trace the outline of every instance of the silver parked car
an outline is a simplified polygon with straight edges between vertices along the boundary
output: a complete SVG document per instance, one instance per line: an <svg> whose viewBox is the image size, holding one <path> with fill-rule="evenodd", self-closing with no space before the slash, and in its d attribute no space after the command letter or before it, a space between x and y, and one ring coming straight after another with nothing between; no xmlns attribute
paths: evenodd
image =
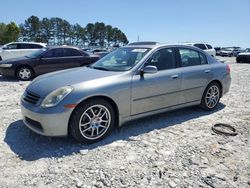
<svg viewBox="0 0 250 188"><path fill-rule="evenodd" d="M30 129L39 134L49 136L67 136L70 132L76 140L86 143L92 143L98 141L103 138L116 126L120 126L127 121L146 116L171 110L195 105L199 105L206 110L210 110L214 109L223 95L229 91L231 80L229 66L218 61L205 52L195 47L182 45L166 45L146 42L148 43L136 43L117 49L95 63L87 67L71 69L47 74L39 77L32 81L22 96L21 101L21 108L24 122Z"/></svg>

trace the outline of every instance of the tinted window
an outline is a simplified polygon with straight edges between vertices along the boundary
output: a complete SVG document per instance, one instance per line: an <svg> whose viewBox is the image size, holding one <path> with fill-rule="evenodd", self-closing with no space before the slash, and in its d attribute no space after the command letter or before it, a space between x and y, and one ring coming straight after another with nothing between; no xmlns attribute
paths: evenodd
<svg viewBox="0 0 250 188"><path fill-rule="evenodd" d="M203 55L200 56L200 53L194 50L188 49L179 49L179 50L181 65L183 67L198 65L202 64L201 63L200 57L202 57L202 63L205 63L206 61L205 57L201 56Z"/></svg>
<svg viewBox="0 0 250 188"><path fill-rule="evenodd" d="M17 49L17 44L10 44L5 47L3 48L6 49Z"/></svg>
<svg viewBox="0 0 250 188"><path fill-rule="evenodd" d="M212 49L212 46L208 44L206 44L206 45L208 49Z"/></svg>
<svg viewBox="0 0 250 188"><path fill-rule="evenodd" d="M19 49L38 49L42 48L42 46L37 44L33 44L19 43L18 46Z"/></svg>
<svg viewBox="0 0 250 188"><path fill-rule="evenodd" d="M199 53L200 57L200 60L201 64L207 64L207 59L205 55L201 53Z"/></svg>
<svg viewBox="0 0 250 188"><path fill-rule="evenodd" d="M194 46L199 48L203 50L206 50L207 49L205 45L203 44L194 44Z"/></svg>
<svg viewBox="0 0 250 188"><path fill-rule="evenodd" d="M168 69L175 68L175 63L174 52L173 50L168 48L169 49L162 49L154 53L150 59L149 59L145 65L145 66L150 65L156 66L158 70L164 70Z"/></svg>
<svg viewBox="0 0 250 188"><path fill-rule="evenodd" d="M69 48L65 48L64 51L65 55L64 53L64 56L81 56L81 54L78 50Z"/></svg>
<svg viewBox="0 0 250 188"><path fill-rule="evenodd" d="M57 49L52 49L46 52L43 56L43 58L48 58L59 57L63 57L64 53L64 52L63 48L59 48Z"/></svg>

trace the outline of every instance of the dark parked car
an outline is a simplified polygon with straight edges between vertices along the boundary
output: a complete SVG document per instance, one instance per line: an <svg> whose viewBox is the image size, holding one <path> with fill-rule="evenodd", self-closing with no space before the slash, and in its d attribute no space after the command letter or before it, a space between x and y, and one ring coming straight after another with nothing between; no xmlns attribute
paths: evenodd
<svg viewBox="0 0 250 188"><path fill-rule="evenodd" d="M242 48L238 47L233 47L233 56L237 57L238 54L244 51Z"/></svg>
<svg viewBox="0 0 250 188"><path fill-rule="evenodd" d="M30 80L35 76L54 71L56 71L70 68L83 66L91 64L99 59L99 56L95 55L90 55L78 48L65 46L59 46L55 47L47 47L39 50L27 56L3 61L0 64L0 73L4 76L16 77L17 79L24 80Z"/></svg>
<svg viewBox="0 0 250 188"><path fill-rule="evenodd" d="M248 48L243 52L238 54L237 58L236 59L237 63L250 63L250 48Z"/></svg>

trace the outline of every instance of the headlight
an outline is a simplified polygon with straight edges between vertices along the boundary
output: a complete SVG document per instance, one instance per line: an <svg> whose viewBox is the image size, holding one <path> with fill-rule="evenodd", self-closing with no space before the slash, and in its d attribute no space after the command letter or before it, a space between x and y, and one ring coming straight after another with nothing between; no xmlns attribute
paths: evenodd
<svg viewBox="0 0 250 188"><path fill-rule="evenodd" d="M0 67L5 68L11 67L13 65L11 64L0 64Z"/></svg>
<svg viewBox="0 0 250 188"><path fill-rule="evenodd" d="M61 101L70 93L72 92L73 88L70 86L64 86L66 87L62 87L50 93L43 101L41 105L44 108L52 107L55 106Z"/></svg>

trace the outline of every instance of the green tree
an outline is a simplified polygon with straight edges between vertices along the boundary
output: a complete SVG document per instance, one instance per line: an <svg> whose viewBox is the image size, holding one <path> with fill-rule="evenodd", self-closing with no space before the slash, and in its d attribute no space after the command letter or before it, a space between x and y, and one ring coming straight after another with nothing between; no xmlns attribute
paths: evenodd
<svg viewBox="0 0 250 188"><path fill-rule="evenodd" d="M85 31L85 29L78 24L76 24L72 26L71 36L72 40L72 44L78 45L80 44L84 44L86 40Z"/></svg>
<svg viewBox="0 0 250 188"><path fill-rule="evenodd" d="M41 22L41 42L48 43L50 43L48 42L52 39L53 35L52 37L53 31L53 26L51 20L47 18L43 18Z"/></svg>
<svg viewBox="0 0 250 188"><path fill-rule="evenodd" d="M8 43L13 41L17 41L18 37L19 37L20 31L19 27L13 22L10 23L6 25L2 23L0 25L0 43L3 44Z"/></svg>
<svg viewBox="0 0 250 188"><path fill-rule="evenodd" d="M41 23L38 17L34 16L32 16L28 18L22 26L21 24L22 29L21 29L23 33L22 32L23 36L23 37L27 38L32 41L40 42L42 41L41 36Z"/></svg>
<svg viewBox="0 0 250 188"><path fill-rule="evenodd" d="M19 26L21 31L21 36L23 40L32 41L43 42L56 45L68 44L81 45L87 42L90 46L95 45L104 46L119 45L123 45L129 43L126 36L119 28L114 28L110 25L106 25L102 22L88 23L85 28L77 24L72 25L66 20L57 17L47 18L42 18L40 21L39 18L35 16L30 16L25 22ZM3 23L0 27L0 43L1 41L1 32L6 29Z"/></svg>

